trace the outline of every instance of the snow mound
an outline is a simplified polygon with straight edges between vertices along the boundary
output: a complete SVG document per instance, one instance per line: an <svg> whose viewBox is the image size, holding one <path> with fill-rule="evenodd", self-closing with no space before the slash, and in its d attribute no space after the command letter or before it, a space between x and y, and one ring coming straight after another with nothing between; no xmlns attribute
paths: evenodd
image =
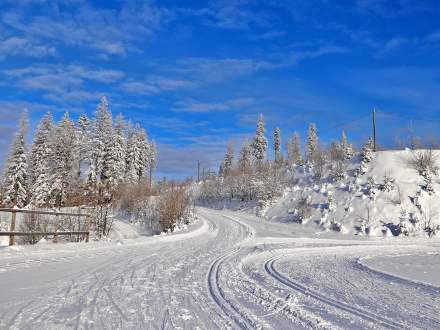
<svg viewBox="0 0 440 330"><path fill-rule="evenodd" d="M131 239L140 237L141 236L139 232L135 226L120 220L114 220L109 236L110 240L114 240Z"/></svg>
<svg viewBox="0 0 440 330"><path fill-rule="evenodd" d="M414 164L415 151L407 150L398 151L381 151L376 153L369 163L363 163L359 155L348 161L345 179L334 181L329 176L320 182L316 183L311 172L306 170L304 166L296 166L294 175L296 180L295 185L287 188L285 193L272 205L265 210L264 215L269 221L290 222L295 222L310 226L317 225L321 227L323 231L336 231L361 235L384 236L435 236L440 234L440 187L438 175L432 173L432 190L426 188L426 177L420 173Z"/></svg>

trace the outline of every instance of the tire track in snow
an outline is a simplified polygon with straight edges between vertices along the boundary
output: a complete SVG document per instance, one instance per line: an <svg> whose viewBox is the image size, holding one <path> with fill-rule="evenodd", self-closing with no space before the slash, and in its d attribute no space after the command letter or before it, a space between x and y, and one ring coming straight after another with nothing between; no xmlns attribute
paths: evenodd
<svg viewBox="0 0 440 330"><path fill-rule="evenodd" d="M254 327L230 301L226 298L222 289L219 284L220 272L219 268L224 261L228 258L239 252L239 248L234 250L221 256L214 261L210 266L207 278L208 286L208 290L210 295L214 301L231 320L238 328L245 329L253 329Z"/></svg>
<svg viewBox="0 0 440 330"><path fill-rule="evenodd" d="M315 299L325 304L359 317L374 324L382 326L388 329L399 330L408 328L401 324L378 315L360 308L357 308L332 298L323 295L317 292L311 290L301 284L290 279L284 276L275 269L274 262L281 257L274 257L265 262L264 267L267 273L276 280L286 286L307 296Z"/></svg>

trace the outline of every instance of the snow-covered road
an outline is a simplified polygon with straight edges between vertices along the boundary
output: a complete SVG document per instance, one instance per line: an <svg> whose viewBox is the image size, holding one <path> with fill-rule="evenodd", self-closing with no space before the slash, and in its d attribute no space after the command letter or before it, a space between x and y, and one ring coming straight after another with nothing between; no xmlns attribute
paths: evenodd
<svg viewBox="0 0 440 330"><path fill-rule="evenodd" d="M252 216L230 212L200 209L201 220L187 230L174 235L126 240L122 244L108 243L73 244L59 245L55 251L53 244L15 251L5 249L0 252L0 328L41 329L73 328L78 329L212 329L237 328L308 329L312 328L423 329L440 328L440 289L427 283L418 283L370 268L363 261L375 257L404 254L434 256L439 252L440 242L433 240L419 242L407 240L378 240L320 239L294 225L269 223Z"/></svg>

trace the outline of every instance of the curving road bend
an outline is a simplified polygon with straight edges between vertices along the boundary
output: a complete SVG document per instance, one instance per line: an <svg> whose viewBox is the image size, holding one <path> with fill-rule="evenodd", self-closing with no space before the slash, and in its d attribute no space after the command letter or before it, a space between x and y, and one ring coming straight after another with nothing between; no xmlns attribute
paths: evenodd
<svg viewBox="0 0 440 330"><path fill-rule="evenodd" d="M420 254L438 251L439 244L431 242L414 244L410 242L324 239L312 238L311 234L290 225L269 223L249 215L199 208L200 221L186 230L173 235L127 240L122 244L98 243L60 246L57 251L51 246L19 251L0 250L0 329L7 329L224 329L335 329L339 328L368 329L413 329L440 328L440 289L403 280L368 269L357 261L361 257L411 252Z"/></svg>

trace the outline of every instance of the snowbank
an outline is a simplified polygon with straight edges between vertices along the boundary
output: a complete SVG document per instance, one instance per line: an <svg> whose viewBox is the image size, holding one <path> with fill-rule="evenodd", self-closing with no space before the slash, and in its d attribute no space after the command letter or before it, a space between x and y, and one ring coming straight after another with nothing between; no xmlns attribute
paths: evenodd
<svg viewBox="0 0 440 330"><path fill-rule="evenodd" d="M402 151L385 151L377 152L371 162L362 165L360 156L355 157L349 161L345 179L338 182L333 182L329 179L318 184L313 179L313 173L304 167L297 167L294 174L297 181L296 185L289 187L281 198L265 210L264 215L269 221L290 222L300 222L307 226L318 226L325 231L338 231L342 233L376 236L419 236L436 235L435 229L439 230L440 200L440 184L437 176L433 176L432 186L434 191L432 194L425 189L425 179L413 165L414 151L404 150ZM307 218L300 217L304 212L307 207ZM363 166L363 175L358 169ZM427 230L427 226L433 230Z"/></svg>

